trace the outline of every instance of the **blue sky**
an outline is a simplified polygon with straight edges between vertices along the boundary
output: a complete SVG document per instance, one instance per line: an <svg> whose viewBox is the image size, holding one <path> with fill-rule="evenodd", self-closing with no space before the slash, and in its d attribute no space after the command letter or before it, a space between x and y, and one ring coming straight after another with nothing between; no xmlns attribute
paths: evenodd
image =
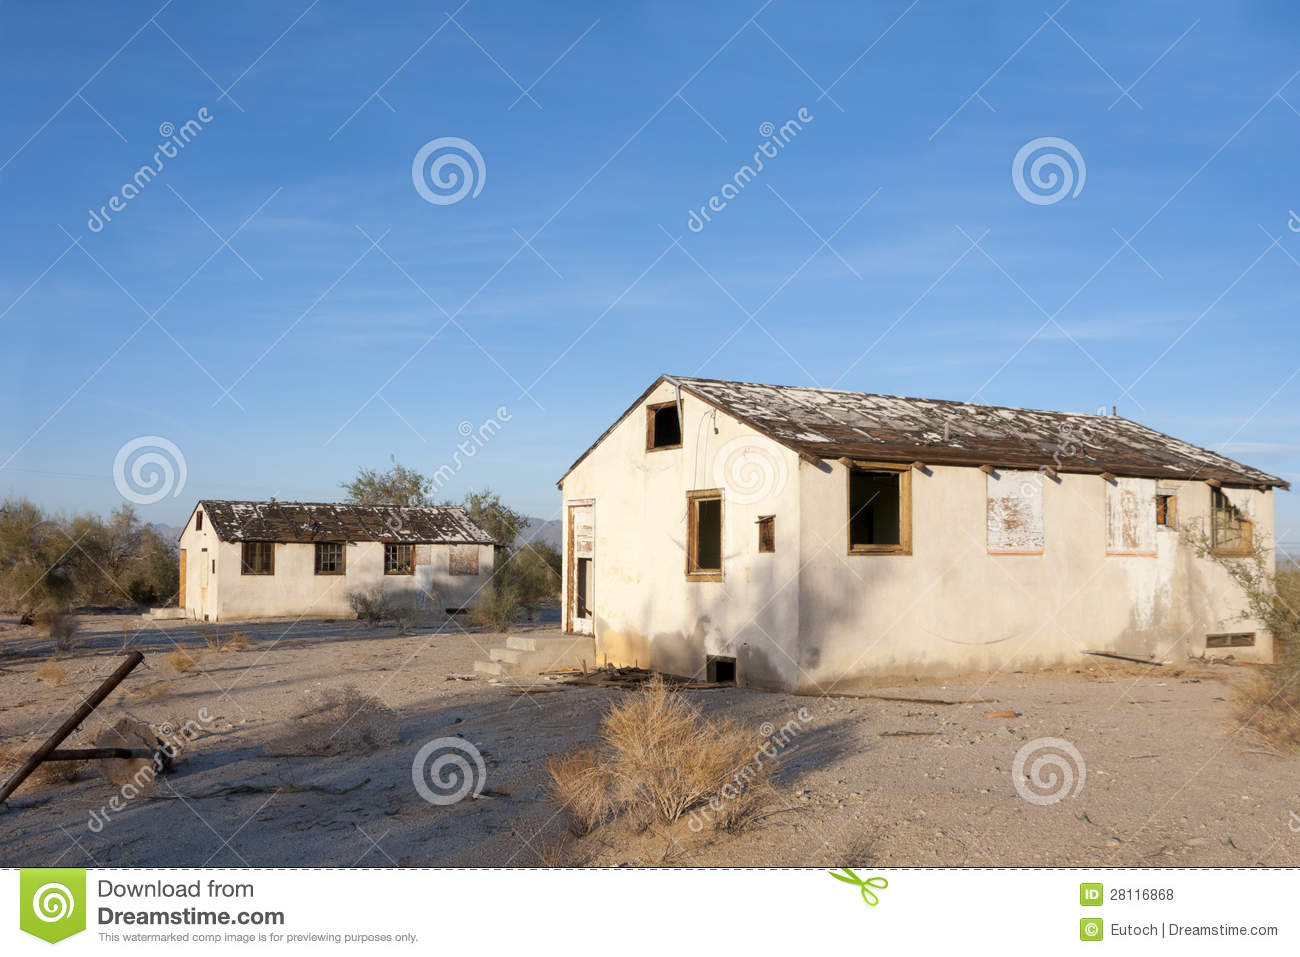
<svg viewBox="0 0 1300 957"><path fill-rule="evenodd" d="M656 375L665 372L1085 411L1106 408L1291 479L1300 479L1299 227L1300 67L1300 15L1286 3L1142 3L773 3L345 4L337 0L222 4L148 3L0 6L0 188L4 256L0 258L0 493L26 495L52 508L106 510L123 501L112 472L119 448L141 436L164 436L185 458L183 491L141 509L147 520L178 523L198 497L332 499L358 466L399 461L431 472L452 459L462 422L477 426L505 407L510 420L442 492L450 498L489 484L530 514L557 515L556 478ZM1042 136L1068 140L1083 162L1083 187L1051 203L1026 202L1012 178L1013 157ZM412 160L426 143L449 136L471 142L482 158L473 194L451 204L427 202L413 184ZM770 136L802 109L810 118L699 232L689 222ZM88 222L184 122L210 118L100 229ZM1281 537L1300 541L1300 504L1279 496Z"/></svg>

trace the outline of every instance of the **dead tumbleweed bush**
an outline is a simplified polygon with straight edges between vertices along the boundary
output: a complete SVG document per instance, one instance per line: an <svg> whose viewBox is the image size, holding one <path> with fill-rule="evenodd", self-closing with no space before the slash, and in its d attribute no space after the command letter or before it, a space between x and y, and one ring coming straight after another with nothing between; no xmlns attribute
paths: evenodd
<svg viewBox="0 0 1300 957"><path fill-rule="evenodd" d="M23 785L24 789L31 785L41 785L45 786L66 784L76 780L85 772L89 765L88 761L53 761L41 763ZM7 780L30 756L40 744L38 740L27 744L15 743L0 744L0 780Z"/></svg>
<svg viewBox="0 0 1300 957"><path fill-rule="evenodd" d="M772 797L770 778L774 763L762 759L763 737L731 718L710 718L657 678L631 694L627 700L611 708L601 723L602 748L578 751L553 759L548 765L552 797L567 811L574 833L586 833L608 818L622 814L640 831L653 824L670 825L692 810L692 830L697 818L715 827L736 828L748 822Z"/></svg>
<svg viewBox="0 0 1300 957"><path fill-rule="evenodd" d="M65 680L66 674L62 666L56 662L51 661L41 664L36 670L36 676L42 681L54 687L58 686Z"/></svg>
<svg viewBox="0 0 1300 957"><path fill-rule="evenodd" d="M373 696L365 694L353 684L340 688L327 688L309 695L307 708L290 721L293 729L267 746L267 754L289 756L322 756L365 753L392 746L398 741L396 713Z"/></svg>
<svg viewBox="0 0 1300 957"><path fill-rule="evenodd" d="M548 758L546 769L551 780L549 790L566 813L572 833L579 836L589 833L611 816L614 810L614 800L610 770L595 748L583 748Z"/></svg>
<svg viewBox="0 0 1300 957"><path fill-rule="evenodd" d="M194 669L200 661L201 653L192 652L179 646L165 657L168 664L176 674L184 674Z"/></svg>

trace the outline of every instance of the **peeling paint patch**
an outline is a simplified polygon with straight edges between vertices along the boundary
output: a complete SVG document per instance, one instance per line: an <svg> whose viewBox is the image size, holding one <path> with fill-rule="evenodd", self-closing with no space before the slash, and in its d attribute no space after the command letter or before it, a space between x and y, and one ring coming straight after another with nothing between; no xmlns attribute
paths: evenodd
<svg viewBox="0 0 1300 957"><path fill-rule="evenodd" d="M1157 554L1156 543L1155 484L1153 479L1122 477L1106 484L1107 554L1153 556Z"/></svg>
<svg viewBox="0 0 1300 957"><path fill-rule="evenodd" d="M987 476L987 547L991 554L1040 554L1045 546L1042 474L1036 471L1014 470L1000 470L997 474Z"/></svg>

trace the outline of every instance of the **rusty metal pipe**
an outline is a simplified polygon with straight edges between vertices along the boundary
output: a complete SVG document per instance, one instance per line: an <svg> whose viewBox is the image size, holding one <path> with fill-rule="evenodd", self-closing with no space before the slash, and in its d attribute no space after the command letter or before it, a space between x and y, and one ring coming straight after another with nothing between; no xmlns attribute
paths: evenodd
<svg viewBox="0 0 1300 957"><path fill-rule="evenodd" d="M140 651L132 651L122 663L75 711L32 756L28 758L0 790L0 802L7 800L20 785L46 760L54 753L60 743L70 735L145 658Z"/></svg>

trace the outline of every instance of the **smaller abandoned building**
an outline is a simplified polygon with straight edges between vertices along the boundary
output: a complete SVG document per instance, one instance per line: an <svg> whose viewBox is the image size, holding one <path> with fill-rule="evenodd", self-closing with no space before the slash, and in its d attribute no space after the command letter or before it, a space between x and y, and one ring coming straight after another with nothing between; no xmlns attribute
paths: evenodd
<svg viewBox="0 0 1300 957"><path fill-rule="evenodd" d="M351 594L378 591L400 602L429 613L457 611L467 606L493 573L494 539L460 507L203 500L196 505L180 538L180 606L188 618L210 622L269 617L351 617Z"/></svg>
<svg viewBox="0 0 1300 957"><path fill-rule="evenodd" d="M779 688L821 689L858 676L972 673L1078 662L1086 649L1165 660L1208 653L1269 662L1273 641L1261 622L1249 618L1245 596L1219 561L1250 556L1260 545L1272 562L1274 488L1288 488L1284 480L1118 416L1075 414L811 388L661 376L583 453L559 482L564 508L564 627L574 635L594 635L596 661Z"/></svg>

